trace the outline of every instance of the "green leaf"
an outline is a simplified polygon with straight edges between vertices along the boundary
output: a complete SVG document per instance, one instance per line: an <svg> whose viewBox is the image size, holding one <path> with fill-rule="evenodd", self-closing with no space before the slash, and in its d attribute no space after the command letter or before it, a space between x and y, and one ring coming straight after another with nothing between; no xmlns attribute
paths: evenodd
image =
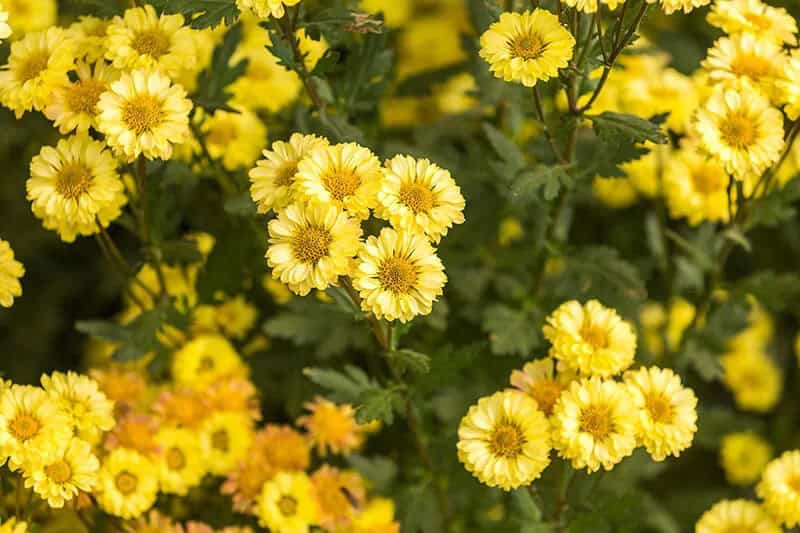
<svg viewBox="0 0 800 533"><path fill-rule="evenodd" d="M398 474L398 467L392 459L380 456L368 457L356 454L349 454L345 459L350 466L356 470L370 482L375 491L380 493L387 491Z"/></svg>
<svg viewBox="0 0 800 533"><path fill-rule="evenodd" d="M256 206L249 192L247 191L226 198L223 207L226 213L237 216L247 218L255 217L257 214Z"/></svg>
<svg viewBox="0 0 800 533"><path fill-rule="evenodd" d="M535 349L542 343L536 326L537 316L529 312L511 308L501 304L496 304L485 310L482 326L484 331L488 333L492 353L496 355L514 355L522 357L530 356Z"/></svg>
<svg viewBox="0 0 800 533"><path fill-rule="evenodd" d="M517 176L511 185L511 197L513 201L524 206L534 195L542 191L545 201L552 201L564 190L573 189L575 182L566 169L570 168L565 165L540 165L532 170L524 172Z"/></svg>
<svg viewBox="0 0 800 533"><path fill-rule="evenodd" d="M119 6L120 3L106 0L67 0L65 4L76 6L81 13L83 14L108 18L121 14L122 11Z"/></svg>
<svg viewBox="0 0 800 533"><path fill-rule="evenodd" d="M236 24L227 31L222 42L214 50L210 66L199 75L197 89L193 98L197 106L201 107L211 114L218 109L234 111L228 104L232 96L226 89L246 72L247 60L243 60L231 66L231 59L242 38L242 29L241 24Z"/></svg>
<svg viewBox="0 0 800 533"><path fill-rule="evenodd" d="M513 491L512 496L513 500L521 516L522 520L526 523L534 523L541 522L542 518L542 511L534 500L527 487L522 487Z"/></svg>
<svg viewBox="0 0 800 533"><path fill-rule="evenodd" d="M329 398L334 401L344 403L354 403L358 401L361 394L365 390L377 387L377 384L373 381L359 368L351 365L346 365L343 373L332 369L310 368L303 369L303 374L314 383L325 389Z"/></svg>
<svg viewBox="0 0 800 533"><path fill-rule="evenodd" d="M591 281L598 285L606 285L610 290L617 291L627 298L637 300L644 300L647 295L646 285L641 277L637 268L620 257L618 249L601 246L590 246L578 249L570 254L568 258L568 264L571 270L582 274Z"/></svg>
<svg viewBox="0 0 800 533"><path fill-rule="evenodd" d="M355 50L349 51L347 58L341 69L348 74L339 78L335 87L335 91L345 110L349 113L356 111L365 112L374 110L390 79L394 58L394 51L389 45L389 34L369 34L364 37L361 45Z"/></svg>
<svg viewBox="0 0 800 533"><path fill-rule="evenodd" d="M511 178L527 165L527 161L524 154L518 146L510 140L499 130L489 123L483 123L483 129L490 144L505 166L504 173L507 173L506 179Z"/></svg>
<svg viewBox="0 0 800 533"><path fill-rule="evenodd" d="M402 373L410 371L416 374L427 374L431 368L429 356L409 349L402 349L386 353L392 364Z"/></svg>
<svg viewBox="0 0 800 533"><path fill-rule="evenodd" d="M271 43L266 48L278 59L278 63L289 70L296 70L298 65L296 59L294 49L291 43L286 39L282 33L271 27L267 26L269 30L270 39Z"/></svg>
<svg viewBox="0 0 800 533"><path fill-rule="evenodd" d="M210 27L215 27L224 22L227 25L232 25L238 18L240 13L235 0L148 0L158 11L170 14L181 14L188 21L192 28L199 29Z"/></svg>
<svg viewBox="0 0 800 533"><path fill-rule="evenodd" d="M103 340L116 343L126 342L129 338L129 332L125 327L113 322L105 321L80 321L75 324L76 330L84 334Z"/></svg>
<svg viewBox="0 0 800 533"><path fill-rule="evenodd" d="M788 310L800 311L800 275L793 273L777 273L767 270L753 274L736 282L734 289L739 296L752 295L760 303L773 312L778 313Z"/></svg>
<svg viewBox="0 0 800 533"><path fill-rule="evenodd" d="M387 425L391 425L394 421L395 403L398 399L397 393L393 390L374 387L366 389L360 393L358 400L359 404L356 409L355 415L356 421L360 424L366 424L377 420Z"/></svg>
<svg viewBox="0 0 800 533"><path fill-rule="evenodd" d="M593 129L599 141L589 160L585 162L587 167L598 174L604 176L615 176L624 175L617 165L638 159L647 153L648 149L642 146L644 142L651 142L657 144L666 144L669 139L656 121L644 119L630 114L607 111L597 115L587 115L588 119L592 121Z"/></svg>
<svg viewBox="0 0 800 533"><path fill-rule="evenodd" d="M793 179L780 188L776 188L763 197L753 200L749 212L750 216L747 222L747 229L763 226L770 227L775 227L796 217L797 213L796 205L800 198L800 179Z"/></svg>

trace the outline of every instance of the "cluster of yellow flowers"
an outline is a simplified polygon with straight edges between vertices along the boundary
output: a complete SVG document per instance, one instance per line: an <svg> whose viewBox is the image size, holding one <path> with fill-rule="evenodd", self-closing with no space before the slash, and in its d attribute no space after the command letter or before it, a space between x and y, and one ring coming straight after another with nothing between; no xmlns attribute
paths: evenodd
<svg viewBox="0 0 800 533"><path fill-rule="evenodd" d="M798 88L800 84L800 62L795 51L789 51L797 42L797 22L785 9L772 7L758 0L721 0L715 3L708 15L708 22L728 34L716 41L697 71L688 77L669 67L670 57L663 53L651 53L643 40L636 45L642 52L619 57L620 68L612 69L605 87L592 108L594 112L624 111L647 117L670 112L666 124L678 140L676 144L655 147L644 157L623 165L624 177L599 177L595 179L595 196L611 207L620 208L630 206L639 198L664 196L671 218L684 218L694 226L704 221L727 222L735 212L736 205L728 199L729 184L740 182L745 197L762 196L772 184L764 180L764 173L778 161L785 147L782 107L787 118L794 121L798 115ZM795 174L799 155L795 149L781 169L776 170L777 183L782 184Z"/></svg>
<svg viewBox="0 0 800 533"><path fill-rule="evenodd" d="M408 321L416 316L430 313L433 303L442 292L446 279L443 265L431 243L438 243L452 225L463 223L464 198L449 172L428 160L399 155L382 164L369 149L354 143L331 144L324 138L296 133L287 142L276 141L250 173L252 196L262 214L275 209L277 217L269 222L269 247L265 256L275 278L286 284L292 292L305 296L312 289L323 290L341 281L355 301L360 301L362 308L380 319ZM362 224L372 214L392 225L362 241Z"/></svg>
<svg viewBox="0 0 800 533"><path fill-rule="evenodd" d="M485 484L508 490L532 483L550 463L550 450L554 449L575 468L595 472L602 467L608 471L642 445L656 462L679 454L691 445L696 429L696 398L692 390L682 385L680 377L670 370L654 367L626 370L633 364L636 347L636 337L632 326L614 311L593 300L584 304L574 301L564 303L547 318L543 331L551 345L549 357L530 362L520 371L513 371L510 382L516 388L495 393L472 406L459 427L458 456L466 468ZM614 379L622 373L621 381Z"/></svg>

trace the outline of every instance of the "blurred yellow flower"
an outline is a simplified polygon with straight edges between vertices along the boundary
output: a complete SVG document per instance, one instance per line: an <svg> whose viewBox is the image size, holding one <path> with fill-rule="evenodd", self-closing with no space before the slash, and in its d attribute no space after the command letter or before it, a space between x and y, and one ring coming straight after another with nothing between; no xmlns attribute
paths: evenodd
<svg viewBox="0 0 800 533"><path fill-rule="evenodd" d="M14 252L7 241L0 239L0 306L7 308L12 306L15 298L19 298L22 294L22 286L19 280L25 275L25 267L15 257Z"/></svg>
<svg viewBox="0 0 800 533"><path fill-rule="evenodd" d="M206 472L207 466L206 459L197 433L189 429L172 427L161 427L155 437L159 450L154 460L159 472L160 491L169 494L186 495L191 488L199 485Z"/></svg>
<svg viewBox="0 0 800 533"><path fill-rule="evenodd" d="M735 485L750 485L756 482L773 456L772 445L757 434L748 432L730 433L723 436L720 443L720 460L728 482Z"/></svg>
<svg viewBox="0 0 800 533"><path fill-rule="evenodd" d="M240 461L246 456L254 437L253 424L252 418L247 413L227 412L217 412L208 417L203 423L200 434L201 441L205 454L205 464L211 473L217 475L225 475Z"/></svg>
<svg viewBox="0 0 800 533"><path fill-rule="evenodd" d="M214 383L224 377L235 376L242 376L247 374L247 368L230 342L220 335L207 334L199 336L188 342L173 355L172 366L172 376L176 383L198 389L204 388Z"/></svg>
<svg viewBox="0 0 800 533"><path fill-rule="evenodd" d="M98 503L102 509L110 514L126 519L136 518L152 507L155 503L159 485L157 467L146 457L135 451L123 448L117 448L109 453L103 460L99 476L99 482L95 492Z"/></svg>
<svg viewBox="0 0 800 533"><path fill-rule="evenodd" d="M751 33L756 34L763 38L773 39L780 44L797 45L797 39L795 35L798 30L797 21L783 8L777 8L766 4L759 0L716 0L707 16L707 20L711 25L721 28L726 34Z"/></svg>
<svg viewBox="0 0 800 533"><path fill-rule="evenodd" d="M276 532L299 533L307 533L316 522L318 517L318 507L314 499L312 482L304 472L280 472L270 481L264 484L258 503L256 511L260 525Z"/></svg>
<svg viewBox="0 0 800 533"><path fill-rule="evenodd" d="M205 136L206 146L211 157L215 159L221 159L224 168L230 171L234 171L240 168L252 166L267 143L267 128L260 118L254 113L244 108L235 108L235 113L217 109L214 114L203 121L201 128Z"/></svg>
<svg viewBox="0 0 800 533"><path fill-rule="evenodd" d="M349 454L359 449L364 441L364 430L356 421L353 407L348 404L338 405L324 398L317 397L311 402L306 403L305 407L310 413L297 419L297 424L306 429L312 442L320 456L326 456L329 452L335 454Z"/></svg>
<svg viewBox="0 0 800 533"><path fill-rule="evenodd" d="M758 503L742 499L736 500L723 500L715 504L701 516L695 527L695 533L728 533L734 531L739 531L751 533L781 533L781 529L769 515Z"/></svg>
<svg viewBox="0 0 800 533"><path fill-rule="evenodd" d="M756 494L764 501L763 506L775 519L788 528L792 528L800 524L800 486L797 481L800 477L800 451L792 450L784 453L778 458L773 460L767 465L760 482L756 487Z"/></svg>

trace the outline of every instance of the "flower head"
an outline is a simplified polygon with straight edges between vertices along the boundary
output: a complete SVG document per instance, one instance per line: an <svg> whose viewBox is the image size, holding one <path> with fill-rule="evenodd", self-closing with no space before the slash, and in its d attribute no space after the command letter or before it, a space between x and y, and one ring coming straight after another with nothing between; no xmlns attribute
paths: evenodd
<svg viewBox="0 0 800 533"><path fill-rule="evenodd" d="M788 117L793 120L797 120L800 115L800 53L794 51L787 62L785 71L783 73L783 77L777 80L777 87L783 91L782 99L786 103L785 110Z"/></svg>
<svg viewBox="0 0 800 533"><path fill-rule="evenodd" d="M91 127L97 129L97 107L101 94L107 91L111 83L119 78L119 72L104 62L100 61L92 65L82 62L78 62L74 69L77 79L55 88L52 93L50 101L44 110L45 114L49 119L54 121L54 126L58 127L60 133L65 135L75 131L79 133L87 133Z"/></svg>
<svg viewBox="0 0 800 533"><path fill-rule="evenodd" d="M48 29L57 23L58 8L58 4L57 0L3 0L3 4L9 15L10 23L15 34L20 35L28 34L34 32Z"/></svg>
<svg viewBox="0 0 800 533"><path fill-rule="evenodd" d="M366 501L366 488L364 479L355 471L345 471L328 465L324 465L311 475L315 498L318 505L318 515L317 522L322 528L333 531L351 524L358 510Z"/></svg>
<svg viewBox="0 0 800 533"><path fill-rule="evenodd" d="M537 403L538 407L545 415L550 416L557 401L564 389L575 376L569 372L560 372L556 375L556 364L552 358L544 358L526 363L522 370L514 370L511 375L510 380L511 385L532 397Z"/></svg>
<svg viewBox="0 0 800 533"><path fill-rule="evenodd" d="M686 147L673 155L664 169L664 188L670 215L675 218L686 217L691 225L697 225L704 221L719 222L727 222L732 214L727 193L730 178L721 164L716 160L690 147Z"/></svg>
<svg viewBox="0 0 800 533"><path fill-rule="evenodd" d="M53 508L60 508L77 496L79 491L91 492L98 479L99 461L93 454L90 444L78 438L73 438L55 454L45 459L36 460L24 467L25 486L30 487Z"/></svg>
<svg viewBox="0 0 800 533"><path fill-rule="evenodd" d="M117 448L109 453L104 459L100 471L98 485L95 492L99 506L110 514L126 519L131 519L140 516L155 504L158 490L158 471L156 466L148 459L138 452L124 448Z"/></svg>
<svg viewBox="0 0 800 533"><path fill-rule="evenodd" d="M338 405L323 398L317 397L311 402L304 404L309 413L299 418L296 423L306 429L312 442L321 456L325 456L330 452L337 454L349 454L360 448L364 440L364 430L356 421L353 407L348 404Z"/></svg>
<svg viewBox="0 0 800 533"><path fill-rule="evenodd" d="M68 28L70 36L74 43L75 49L75 57L78 62L85 62L88 64L106 64L100 60L105 56L106 50L106 33L111 20L90 16L80 16L77 21L72 23Z"/></svg>
<svg viewBox="0 0 800 533"><path fill-rule="evenodd" d="M685 13L690 13L693 9L707 5L712 1L710 0L660 0L662 10L668 15L681 10ZM650 3L655 3L659 0L646 0Z"/></svg>
<svg viewBox="0 0 800 533"><path fill-rule="evenodd" d="M738 500L723 500L715 504L702 515L695 528L695 533L727 533L739 531L751 533L780 533L781 529L763 508L756 502L740 499Z"/></svg>
<svg viewBox="0 0 800 533"><path fill-rule="evenodd" d="M757 412L769 412L780 399L783 386L783 376L780 368L768 354L759 349L736 349L720 357L724 373L723 382L733 393L735 402L740 409Z"/></svg>
<svg viewBox="0 0 800 533"><path fill-rule="evenodd" d="M756 494L764 501L763 506L775 519L788 528L792 528L800 524L800 451L793 450L786 452L768 464L756 489Z"/></svg>
<svg viewBox="0 0 800 533"><path fill-rule="evenodd" d="M100 391L97 382L87 376L70 371L65 374L60 372L55 372L50 375L42 375L41 380L42 386L52 399L57 402L70 417L79 437L92 443L98 442L100 433L111 430L115 424L114 413L114 403L106 397L104 393Z"/></svg>
<svg viewBox="0 0 800 533"><path fill-rule="evenodd" d="M221 159L224 168L231 171L254 164L267 142L267 128L256 114L244 108L238 108L233 112L218 110L212 115L204 120L201 127L210 156L215 159Z"/></svg>
<svg viewBox="0 0 800 533"><path fill-rule="evenodd" d="M720 448L720 460L728 482L735 485L750 485L758 480L767 464L773 456L773 451L771 445L757 434L745 432L727 434L722 437Z"/></svg>
<svg viewBox="0 0 800 533"><path fill-rule="evenodd" d="M169 427L162 427L155 436L155 440L159 448L159 453L154 459L159 472L159 479L161 491L170 494L185 495L189 490L199 484L206 472L206 463L201 444L196 433L189 429Z"/></svg>
<svg viewBox="0 0 800 533"><path fill-rule="evenodd" d="M774 103L780 99L781 93L775 82L783 76L787 57L780 45L767 37L762 38L749 33L744 33L718 39L710 50L702 65L708 71L710 82L727 83L739 80L745 80L764 93Z"/></svg>
<svg viewBox="0 0 800 533"><path fill-rule="evenodd" d="M236 0L237 6L243 11L248 10L260 18L265 19L270 17L281 18L284 16L286 7L294 6L300 3L301 0Z"/></svg>
<svg viewBox="0 0 800 533"><path fill-rule="evenodd" d="M797 44L796 34L798 30L797 21L783 8L772 7L759 0L716 0L707 16L708 23L721 29L727 34L750 33L756 34L764 38L774 39L776 42L791 45Z"/></svg>
<svg viewBox="0 0 800 533"><path fill-rule="evenodd" d="M204 422L201 429L201 440L206 456L206 463L211 473L218 475L225 475L240 461L244 459L252 442L254 435L252 418L245 413L227 412L217 412L208 417Z"/></svg>
<svg viewBox="0 0 800 533"><path fill-rule="evenodd" d="M195 388L204 388L225 377L246 375L247 369L232 345L223 337L219 335L201 335L187 343L174 354L172 364L172 372L173 378L177 384Z"/></svg>
<svg viewBox="0 0 800 533"><path fill-rule="evenodd" d="M299 533L305 533L309 531L310 526L316 523L318 515L318 508L313 493L313 486L308 476L302 472L280 472L270 481L264 484L258 503L256 511L260 524L272 531Z"/></svg>
<svg viewBox="0 0 800 533"><path fill-rule="evenodd" d="M22 296L22 287L19 280L25 273L25 268L20 262L16 260L14 252L7 241L0 239L0 306L8 308L12 306L14 299Z"/></svg>

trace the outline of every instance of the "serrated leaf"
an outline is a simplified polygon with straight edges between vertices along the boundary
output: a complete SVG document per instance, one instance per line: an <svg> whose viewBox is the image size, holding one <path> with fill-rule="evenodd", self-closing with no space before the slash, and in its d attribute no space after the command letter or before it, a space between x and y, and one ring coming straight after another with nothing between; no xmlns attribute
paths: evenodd
<svg viewBox="0 0 800 533"><path fill-rule="evenodd" d="M236 4L236 0L148 0L160 12L171 14L182 14L192 28L199 29L210 27L215 27L224 22L227 25L231 25L238 19L240 12Z"/></svg>
<svg viewBox="0 0 800 533"><path fill-rule="evenodd" d="M242 29L241 24L236 24L227 31L222 41L214 50L211 63L207 69L200 73L196 90L193 98L197 106L201 107L211 114L218 109L234 111L227 105L233 95L226 89L246 72L247 60L242 60L235 64L231 65L231 59L242 38Z"/></svg>
<svg viewBox="0 0 800 533"><path fill-rule="evenodd" d="M525 156L519 147L505 136L502 132L489 123L483 123L483 130L490 144L496 153L507 166L512 174L512 176L507 176L508 179L525 167L527 163Z"/></svg>
<svg viewBox="0 0 800 533"><path fill-rule="evenodd" d="M378 386L360 369L351 365L346 365L343 373L333 369L311 368L307 368L303 370L303 374L314 383L324 388L329 398L336 402L351 403L357 402L363 391Z"/></svg>
<svg viewBox="0 0 800 533"><path fill-rule="evenodd" d="M76 331L100 339L111 342L118 343L126 342L129 337L129 332L125 327L110 321L80 321L75 324Z"/></svg>
<svg viewBox="0 0 800 533"><path fill-rule="evenodd" d="M800 307L800 275L793 273L776 273L772 271L762 271L737 281L734 289L738 295L743 297L750 295L772 312L778 313L790 309L797 311Z"/></svg>
<svg viewBox="0 0 800 533"><path fill-rule="evenodd" d="M269 26L270 44L265 48L278 59L278 63L289 70L296 70L297 64L294 49L291 43L286 39L282 33Z"/></svg>
<svg viewBox="0 0 800 533"><path fill-rule="evenodd" d="M387 353L387 356L400 372L410 371L416 374L427 374L431 368L429 356L409 349L402 349Z"/></svg>
<svg viewBox="0 0 800 533"><path fill-rule="evenodd" d="M350 52L341 70L348 74L336 82L335 91L347 112L358 111L366 112L374 110L389 81L394 59L394 51L389 45L388 34L370 34L365 36L359 48Z"/></svg>
<svg viewBox="0 0 800 533"><path fill-rule="evenodd" d="M586 115L591 122L598 141L591 158L586 162L586 166L596 173L603 176L619 176L624 174L619 167L620 164L636 160L642 157L649 151L643 144L647 142L658 144L665 144L670 139L654 119L649 120L630 114L607 111L597 115Z"/></svg>
<svg viewBox="0 0 800 533"><path fill-rule="evenodd" d="M395 392L390 389L376 388L366 389L360 393L358 400L359 404L355 412L356 421L360 424L366 424L377 420L387 425L393 424L395 410L394 405L397 398Z"/></svg>
<svg viewBox="0 0 800 533"><path fill-rule="evenodd" d="M522 357L530 356L534 349L540 345L541 341L536 326L536 317L531 313L498 304L487 308L484 314L482 325L483 330L488 333L492 353L496 355L514 355Z"/></svg>
<svg viewBox="0 0 800 533"><path fill-rule="evenodd" d="M562 190L568 190L574 188L574 181L566 169L570 167L563 165L540 165L530 171L524 172L517 176L511 185L511 200L523 205L541 191L546 201L552 201L559 195Z"/></svg>

